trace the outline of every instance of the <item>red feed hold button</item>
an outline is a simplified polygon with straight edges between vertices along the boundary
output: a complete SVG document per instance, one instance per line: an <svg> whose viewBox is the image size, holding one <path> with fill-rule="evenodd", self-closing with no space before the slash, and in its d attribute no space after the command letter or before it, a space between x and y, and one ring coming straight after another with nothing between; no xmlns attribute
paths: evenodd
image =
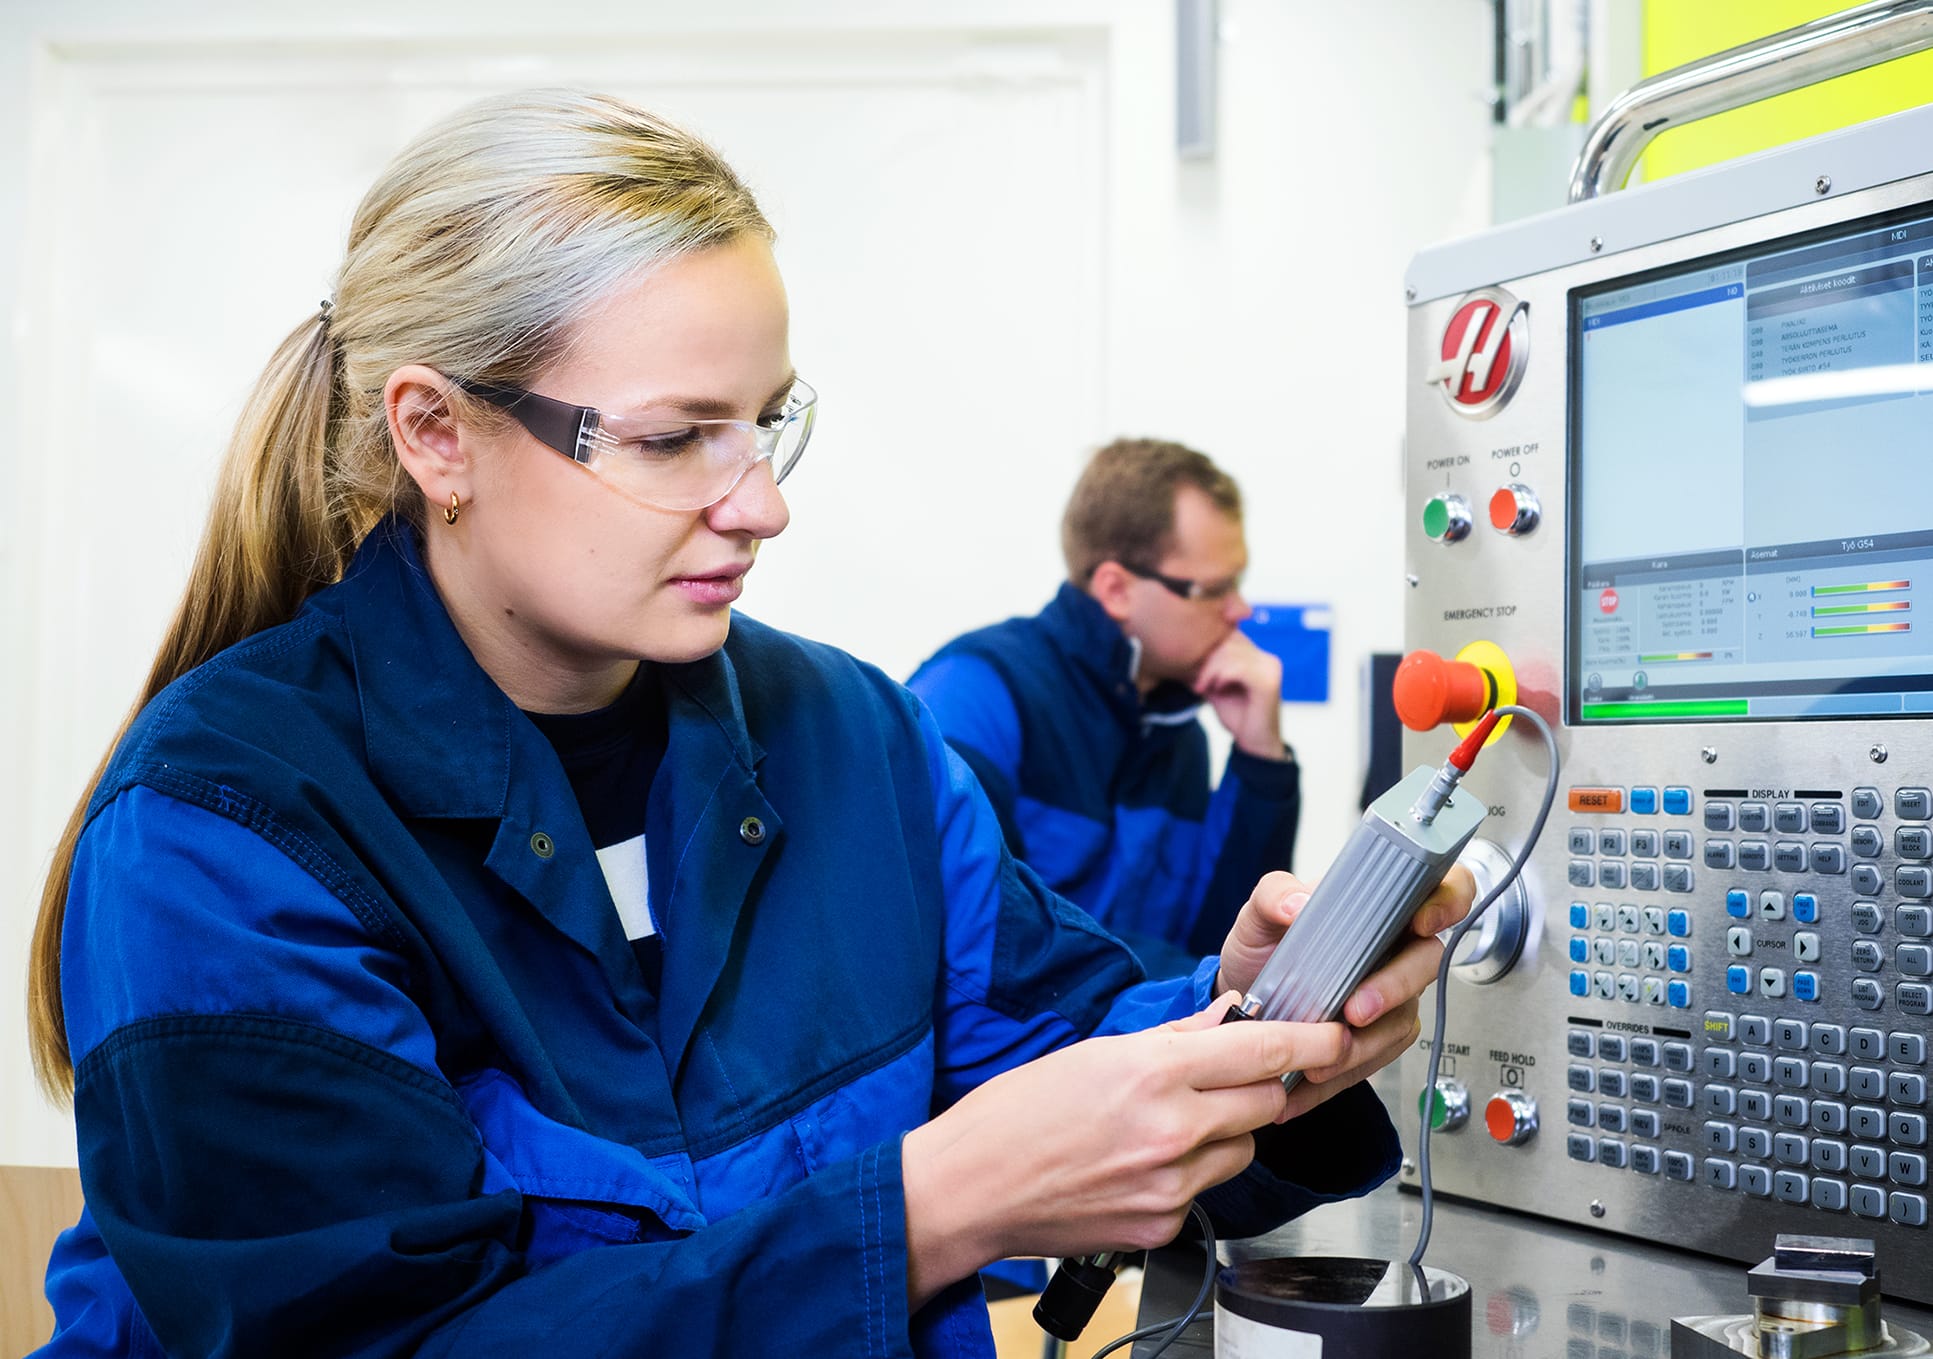
<svg viewBox="0 0 1933 1359"><path fill-rule="evenodd" d="M1485 1118L1487 1131L1496 1142L1506 1145L1516 1145L1528 1140L1537 1130L1537 1115L1535 1102L1531 1097L1519 1090L1507 1090L1493 1095L1486 1105Z"/></svg>
<svg viewBox="0 0 1933 1359"><path fill-rule="evenodd" d="M1469 662L1450 661L1426 649L1409 653L1398 667L1392 687L1393 704L1400 721L1414 731L1428 731L1446 722L1468 722L1479 718L1496 703L1496 685L1490 674Z"/></svg>

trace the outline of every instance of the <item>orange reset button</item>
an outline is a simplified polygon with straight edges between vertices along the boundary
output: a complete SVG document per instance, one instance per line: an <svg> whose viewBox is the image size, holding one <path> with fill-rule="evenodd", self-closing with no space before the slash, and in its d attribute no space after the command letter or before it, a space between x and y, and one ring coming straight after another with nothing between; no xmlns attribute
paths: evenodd
<svg viewBox="0 0 1933 1359"><path fill-rule="evenodd" d="M1576 812L1603 813L1618 813L1624 810L1624 790L1620 788L1572 787L1569 791L1568 802L1569 810Z"/></svg>

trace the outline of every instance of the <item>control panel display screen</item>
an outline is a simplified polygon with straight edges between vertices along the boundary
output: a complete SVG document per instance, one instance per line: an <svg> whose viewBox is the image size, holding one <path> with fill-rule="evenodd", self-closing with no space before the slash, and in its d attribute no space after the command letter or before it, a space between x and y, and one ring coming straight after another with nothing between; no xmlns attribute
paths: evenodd
<svg viewBox="0 0 1933 1359"><path fill-rule="evenodd" d="M1572 292L1572 412L1567 703L1573 724L1933 715L1933 204Z"/></svg>

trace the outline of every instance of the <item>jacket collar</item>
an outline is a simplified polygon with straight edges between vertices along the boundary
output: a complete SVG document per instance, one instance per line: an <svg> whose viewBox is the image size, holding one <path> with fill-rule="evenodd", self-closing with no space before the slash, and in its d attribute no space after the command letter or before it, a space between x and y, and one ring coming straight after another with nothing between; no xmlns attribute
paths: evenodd
<svg viewBox="0 0 1933 1359"><path fill-rule="evenodd" d="M1201 699L1185 686L1168 680L1160 683L1143 698L1135 685L1140 656L1139 642L1129 638L1094 598L1071 583L1064 582L1039 617L1056 648L1095 686L1124 726L1144 723L1169 724L1190 720Z"/></svg>

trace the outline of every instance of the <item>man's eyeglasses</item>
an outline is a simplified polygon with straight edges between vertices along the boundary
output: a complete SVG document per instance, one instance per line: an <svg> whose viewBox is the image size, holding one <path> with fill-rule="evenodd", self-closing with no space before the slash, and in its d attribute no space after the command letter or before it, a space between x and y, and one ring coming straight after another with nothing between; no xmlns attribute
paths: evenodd
<svg viewBox="0 0 1933 1359"><path fill-rule="evenodd" d="M1136 577L1155 582L1179 598L1192 602L1218 603L1237 593L1242 585L1239 575L1215 582L1205 582L1171 576L1125 561L1120 563L1123 568Z"/></svg>
<svg viewBox="0 0 1933 1359"><path fill-rule="evenodd" d="M540 442L606 478L640 501L668 511L701 511L724 499L759 461L770 461L775 482L782 482L799 460L808 442L816 414L817 392L803 381L795 380L777 409L756 422L721 419L688 419L610 415L511 386L454 378L460 389L502 410Z"/></svg>

